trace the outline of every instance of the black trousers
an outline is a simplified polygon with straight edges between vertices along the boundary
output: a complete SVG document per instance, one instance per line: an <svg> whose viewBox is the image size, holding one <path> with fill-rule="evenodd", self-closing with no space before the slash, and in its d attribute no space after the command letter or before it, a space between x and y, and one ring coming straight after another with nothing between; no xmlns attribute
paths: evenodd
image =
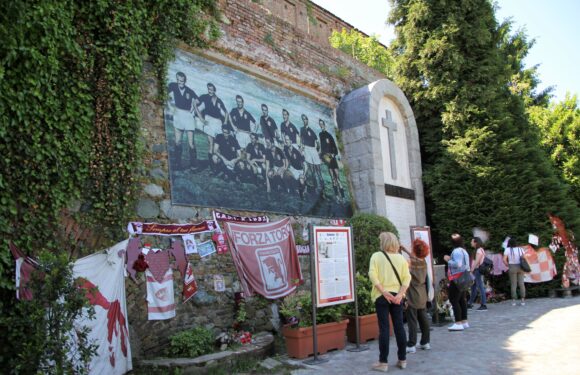
<svg viewBox="0 0 580 375"><path fill-rule="evenodd" d="M453 310L455 318L455 322L467 320L467 310L466 295L466 291L461 291L458 289L453 281L451 281L449 287L449 299L452 305Z"/></svg>
<svg viewBox="0 0 580 375"><path fill-rule="evenodd" d="M416 309L409 306L406 311L406 315L408 328L408 334L407 347L414 347L417 342L417 324L421 331L421 339L420 344L423 345L430 343L430 329L429 320L427 316L426 309Z"/></svg>
<svg viewBox="0 0 580 375"><path fill-rule="evenodd" d="M398 360L405 361L406 359L406 335L403 320L403 308L402 304L397 305L390 303L382 296L381 296L376 299L375 304L379 327L379 361L382 363L388 363L390 334L389 323L389 316L390 314L393 324L394 332L397 344L397 354Z"/></svg>

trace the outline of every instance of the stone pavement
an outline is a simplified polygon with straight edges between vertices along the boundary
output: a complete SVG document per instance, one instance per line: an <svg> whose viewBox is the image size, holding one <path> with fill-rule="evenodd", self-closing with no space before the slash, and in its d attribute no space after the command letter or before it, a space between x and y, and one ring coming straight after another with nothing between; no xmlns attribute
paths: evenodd
<svg viewBox="0 0 580 375"><path fill-rule="evenodd" d="M416 354L407 354L408 365L406 371L396 367L396 344L393 336L390 341L389 361L390 365L388 373L407 374L540 374L553 372L558 375L580 374L580 296L566 299L554 298L532 299L527 301L526 306L511 306L511 302L489 304L487 312L469 311L468 321L472 327L462 332L449 332L446 326L432 327L431 336L432 349L428 351L418 350ZM316 366L305 366L302 361L292 360L286 361L292 364L302 364L305 368L292 371L292 375L329 374L335 375L348 374L379 374L370 370L370 366L378 360L378 341L372 341L368 343L369 350L361 352L336 351L319 356L330 361Z"/></svg>

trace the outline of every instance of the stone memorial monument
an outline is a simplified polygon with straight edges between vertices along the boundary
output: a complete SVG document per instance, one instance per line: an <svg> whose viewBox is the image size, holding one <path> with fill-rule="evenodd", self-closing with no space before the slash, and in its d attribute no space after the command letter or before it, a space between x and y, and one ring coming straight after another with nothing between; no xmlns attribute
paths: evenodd
<svg viewBox="0 0 580 375"><path fill-rule="evenodd" d="M359 211L373 213L387 217L397 228L402 244L408 248L411 241L410 226L426 224L418 130L411 107L402 91L392 82L385 78L353 91L342 98L337 110L337 121L342 134L342 140L344 147L345 162L349 167L355 203Z"/></svg>

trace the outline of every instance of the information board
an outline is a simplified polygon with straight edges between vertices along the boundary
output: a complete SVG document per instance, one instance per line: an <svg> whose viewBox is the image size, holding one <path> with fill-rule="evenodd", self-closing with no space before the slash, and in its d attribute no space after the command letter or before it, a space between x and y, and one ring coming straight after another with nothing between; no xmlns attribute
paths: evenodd
<svg viewBox="0 0 580 375"><path fill-rule="evenodd" d="M354 293L352 241L352 232L350 227L331 227L313 226L313 242L314 248L312 252L315 267L317 307L321 307L351 302L354 302Z"/></svg>

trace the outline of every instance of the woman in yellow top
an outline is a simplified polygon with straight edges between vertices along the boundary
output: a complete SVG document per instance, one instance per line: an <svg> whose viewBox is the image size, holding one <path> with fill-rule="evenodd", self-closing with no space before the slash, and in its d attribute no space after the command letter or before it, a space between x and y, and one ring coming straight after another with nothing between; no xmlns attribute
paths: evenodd
<svg viewBox="0 0 580 375"><path fill-rule="evenodd" d="M406 368L406 335L403 322L403 308L402 301L411 279L407 261L399 252L400 245L396 236L390 232L384 232L379 235L381 251L375 253L371 256L369 268L369 277L373 285L371 296L375 303L379 326L379 361L373 365L372 370L388 372L389 334L389 313L392 320L398 349L397 353L398 357L397 366L402 369Z"/></svg>

